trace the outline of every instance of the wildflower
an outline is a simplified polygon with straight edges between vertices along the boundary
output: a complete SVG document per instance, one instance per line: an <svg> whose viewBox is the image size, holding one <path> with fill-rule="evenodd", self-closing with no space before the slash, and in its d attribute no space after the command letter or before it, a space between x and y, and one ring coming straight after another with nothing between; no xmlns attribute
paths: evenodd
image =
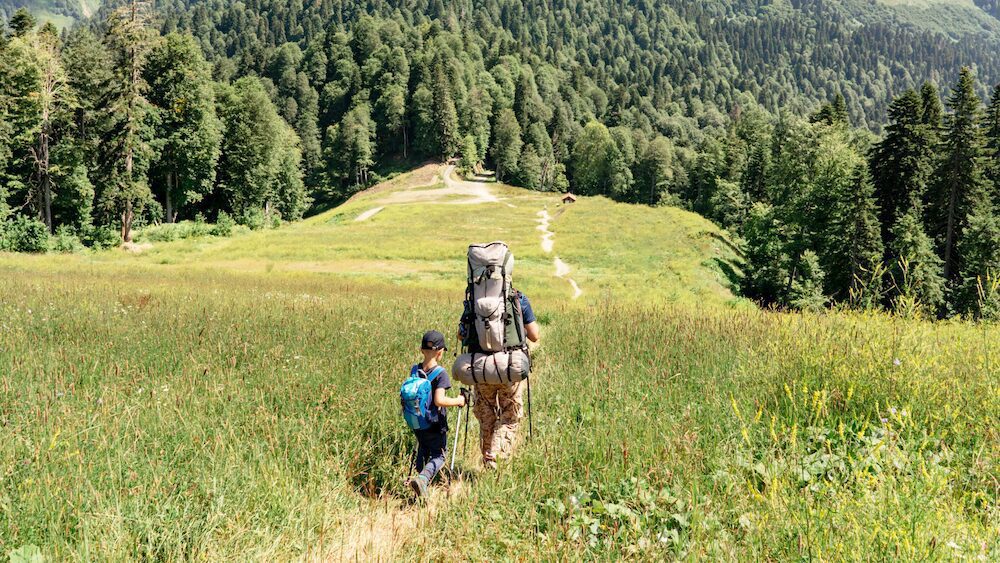
<svg viewBox="0 0 1000 563"><path fill-rule="evenodd" d="M900 359L899 358L895 358L893 361L893 365L897 367L899 367L901 364L902 363Z"/></svg>
<svg viewBox="0 0 1000 563"><path fill-rule="evenodd" d="M897 409L894 407L890 407L890 412L892 415L896 415L897 413Z"/></svg>

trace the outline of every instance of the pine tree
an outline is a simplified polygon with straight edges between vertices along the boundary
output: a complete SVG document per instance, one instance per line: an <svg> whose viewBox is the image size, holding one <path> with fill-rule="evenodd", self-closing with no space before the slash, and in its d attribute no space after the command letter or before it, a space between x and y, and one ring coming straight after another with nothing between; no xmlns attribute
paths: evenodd
<svg viewBox="0 0 1000 563"><path fill-rule="evenodd" d="M830 293L835 299L842 299L857 292L871 277L882 264L884 249L878 217L879 209L875 199L874 190L866 165L860 163L853 172L849 189L841 193L830 212L832 216L827 236L827 246L833 250L833 257L827 269L828 275L827 286L831 288ZM879 289L868 286L868 291Z"/></svg>
<svg viewBox="0 0 1000 563"><path fill-rule="evenodd" d="M931 168L932 148L922 116L922 101L914 90L908 90L893 101L889 110L890 124L886 127L886 137L874 146L870 155L872 181L880 210L879 217L884 239L891 244L891 230L901 216L909 212L923 200Z"/></svg>
<svg viewBox="0 0 1000 563"><path fill-rule="evenodd" d="M992 184L992 198L995 209L1000 209L1000 83L993 90L990 104L985 118L986 138L986 153L988 158L987 173L989 180Z"/></svg>
<svg viewBox="0 0 1000 563"><path fill-rule="evenodd" d="M932 143L937 142L940 130L943 124L943 116L944 112L939 92L936 86L930 82L925 82L922 86L920 91L921 101L921 122L928 128L927 132L931 139Z"/></svg>
<svg viewBox="0 0 1000 563"><path fill-rule="evenodd" d="M817 311L822 309L828 301L823 292L824 282L824 273L820 265L817 255L812 250L806 250L801 255L795 267L797 273L790 287L788 299L788 304L797 309L809 311Z"/></svg>
<svg viewBox="0 0 1000 563"><path fill-rule="evenodd" d="M935 311L943 304L944 298L945 281L942 275L942 261L935 251L933 241L925 232L921 215L921 207L916 207L899 218L893 227L889 255L892 261L888 266L893 283L890 293L891 302L897 311L904 307L912 307L928 311Z"/></svg>
<svg viewBox="0 0 1000 563"><path fill-rule="evenodd" d="M962 267L957 244L963 233L970 213L987 195L983 174L983 158L984 144L980 125L982 112L981 103L974 91L975 82L970 69L963 67L959 79L948 101L950 112L946 117L940 149L940 158L935 174L933 192L929 194L931 224L934 229L944 261L944 277L949 281L956 280Z"/></svg>
<svg viewBox="0 0 1000 563"><path fill-rule="evenodd" d="M461 147L461 139L458 127L458 117L449 82L445 70L440 66L436 67L433 95L434 103L434 118L438 131L438 144L443 158L449 158L458 152ZM435 65L443 64L443 57L437 57L435 61Z"/></svg>
<svg viewBox="0 0 1000 563"><path fill-rule="evenodd" d="M1000 292L995 285L1000 279L1000 220L997 216L991 203L981 200L968 218L966 227L958 246L962 257L962 268L959 285L957 292L956 307L958 311L995 320L1000 312Z"/></svg>
<svg viewBox="0 0 1000 563"><path fill-rule="evenodd" d="M24 37L36 27L37 21L31 13L25 7L20 7L9 20L9 26L14 37Z"/></svg>
<svg viewBox="0 0 1000 563"><path fill-rule="evenodd" d="M113 77L109 95L110 102L107 107L105 129L108 137L103 144L106 167L100 198L102 208L120 221L122 242L131 242L133 222L154 202L145 175L154 155L152 146L154 111L146 96L147 85L142 74L151 43L149 30L146 25L148 6L138 0L132 1L110 15L107 41L114 55L116 72Z"/></svg>

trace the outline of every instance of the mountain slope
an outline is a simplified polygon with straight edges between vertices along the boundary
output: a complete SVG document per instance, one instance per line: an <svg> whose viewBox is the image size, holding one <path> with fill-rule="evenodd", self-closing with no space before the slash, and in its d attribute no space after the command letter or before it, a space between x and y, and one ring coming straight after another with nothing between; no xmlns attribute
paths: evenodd
<svg viewBox="0 0 1000 563"><path fill-rule="evenodd" d="M1000 23L967 0L907 0L774 1L726 0L698 3L679 1L620 3L607 0L572 0L402 1L351 0L342 3L325 0L305 5L288 0L246 2L167 0L159 4L164 30L185 29L197 34L213 57L232 59L237 73L254 72L280 83L281 77L271 63L285 56L274 52L288 41L309 52L330 44L339 30L352 30L361 13L399 20L401 27L417 23L447 29L465 29L482 38L486 60L517 53L526 61L543 61L566 73L568 83L578 88L582 77L594 80L597 92L581 91L581 96L597 99L597 118L613 123L618 115L633 110L670 135L688 128L687 119L699 126L712 125L751 95L769 111L807 112L839 91L846 97L853 120L878 130L891 95L929 80L942 83L962 65L975 66L984 85L1000 82ZM317 76L311 84L321 96L327 81Z"/></svg>
<svg viewBox="0 0 1000 563"><path fill-rule="evenodd" d="M101 0L0 0L0 21L8 19L18 8L25 7L38 19L40 23L51 22L59 27L67 27L76 21L89 17L97 11L101 4Z"/></svg>

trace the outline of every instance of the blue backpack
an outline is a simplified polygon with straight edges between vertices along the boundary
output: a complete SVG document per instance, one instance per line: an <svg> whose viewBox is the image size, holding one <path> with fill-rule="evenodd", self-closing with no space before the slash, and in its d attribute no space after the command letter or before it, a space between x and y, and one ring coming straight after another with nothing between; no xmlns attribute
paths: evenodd
<svg viewBox="0 0 1000 563"><path fill-rule="evenodd" d="M433 406L433 388L432 381L445 371L443 367L438 366L428 374L423 371L419 364L413 366L409 375L400 388L400 396L403 418L411 429L418 430L426 430L438 421L438 409Z"/></svg>

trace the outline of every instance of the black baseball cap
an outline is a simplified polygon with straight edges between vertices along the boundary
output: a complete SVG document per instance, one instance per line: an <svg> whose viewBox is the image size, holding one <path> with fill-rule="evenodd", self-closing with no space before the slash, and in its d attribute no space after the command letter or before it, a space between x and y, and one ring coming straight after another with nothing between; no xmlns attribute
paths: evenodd
<svg viewBox="0 0 1000 563"><path fill-rule="evenodd" d="M425 333L422 338L421 349L424 350L447 350L443 334L436 330L432 330Z"/></svg>

